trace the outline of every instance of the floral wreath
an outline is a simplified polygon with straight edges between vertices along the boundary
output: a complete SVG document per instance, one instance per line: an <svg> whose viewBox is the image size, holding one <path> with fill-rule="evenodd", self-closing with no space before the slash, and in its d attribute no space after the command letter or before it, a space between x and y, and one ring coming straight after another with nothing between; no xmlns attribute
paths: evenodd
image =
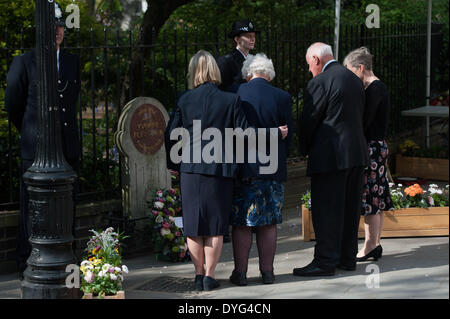
<svg viewBox="0 0 450 319"><path fill-rule="evenodd" d="M183 233L183 229L178 227L175 223L175 218L182 216L180 191L178 187L165 189L159 189L155 191L149 204L150 211L149 215L151 231L151 238L153 246L153 250L156 254L156 259L160 258L169 261L175 262L182 261L187 259L187 248L186 239Z"/></svg>

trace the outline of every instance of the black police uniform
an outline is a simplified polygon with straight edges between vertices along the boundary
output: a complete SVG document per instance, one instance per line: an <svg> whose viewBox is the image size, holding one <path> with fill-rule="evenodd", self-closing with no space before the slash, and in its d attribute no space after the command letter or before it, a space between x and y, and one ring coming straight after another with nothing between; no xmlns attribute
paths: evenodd
<svg viewBox="0 0 450 319"><path fill-rule="evenodd" d="M245 58L243 54L239 50L235 48L232 52L224 56L217 58L217 62L221 75L221 85L218 87L222 90L230 92L236 93L240 85L241 84L246 82L242 76L242 68ZM251 21L247 19L243 20L240 20L233 22L232 29L228 35L228 37L232 39L236 36L238 36L243 33L252 32L256 33L260 31L255 30L253 25Z"/></svg>
<svg viewBox="0 0 450 319"><path fill-rule="evenodd" d="M231 53L224 56L222 56L217 59L217 63L221 74L221 78L222 84L218 87L222 90L230 92L236 93L239 87L239 85L246 82L243 78L241 72L243 64L245 59L242 53L238 50L234 49Z"/></svg>
<svg viewBox="0 0 450 319"><path fill-rule="evenodd" d="M5 107L13 124L20 133L21 169L22 175L32 165L36 150L38 127L38 107L36 71L36 56L35 49L14 58L7 76L7 86L5 94ZM76 114L76 104L80 90L80 64L79 57L60 48L59 57L59 67L57 83L57 93L60 118L63 151L67 161L77 173L79 168L80 146ZM30 253L31 246L28 241L30 234L30 228L28 218L28 193L21 177L20 184L20 205L19 232L17 240L17 257L20 271L26 267L26 261ZM75 194L77 185L74 185Z"/></svg>

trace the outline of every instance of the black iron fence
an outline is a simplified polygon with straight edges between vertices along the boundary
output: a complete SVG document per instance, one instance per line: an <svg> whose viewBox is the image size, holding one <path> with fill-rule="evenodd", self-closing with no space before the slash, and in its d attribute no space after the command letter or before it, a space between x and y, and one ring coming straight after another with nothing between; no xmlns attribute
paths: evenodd
<svg viewBox="0 0 450 319"><path fill-rule="evenodd" d="M157 97L170 112L179 93L187 89L187 70L190 57L201 48L207 50L217 57L232 50L234 44L227 36L228 30L175 27L163 30L158 35L153 34L153 42L149 45L136 45L137 32L106 29L101 33L90 30L68 30L62 47L80 56L82 88L78 101L78 115L82 154L80 173L80 200L86 197L105 198L120 196L120 158L112 138L121 109L126 102L139 95ZM418 123L413 121L405 121L400 115L400 111L425 104L426 25L411 24L407 25L383 25L378 29L368 29L364 26L343 25L340 32L339 58L341 62L348 52L363 45L368 47L374 56L374 71L387 85L390 91L392 108L390 120L389 133L394 135ZM321 41L333 45L333 29L308 25L267 29L257 34L255 53L264 52L274 63L276 74L273 85L288 91L293 97L293 115L296 125L302 108L304 88L311 77L305 59L306 50L311 43ZM6 87L6 75L13 56L29 50L35 43L35 29L29 28L25 30L5 30L4 39L0 38L0 126L1 141L0 146L0 171L1 175L0 194L0 210L18 206L19 153L18 135L3 110L3 92ZM291 156L298 156L298 139L296 126ZM137 68L130 68L131 61L137 58ZM433 36L441 36L436 31Z"/></svg>

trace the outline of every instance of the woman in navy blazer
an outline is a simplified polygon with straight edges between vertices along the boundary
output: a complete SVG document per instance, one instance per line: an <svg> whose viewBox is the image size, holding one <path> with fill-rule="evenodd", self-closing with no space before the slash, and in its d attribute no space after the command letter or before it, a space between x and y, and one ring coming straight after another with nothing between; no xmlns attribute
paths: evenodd
<svg viewBox="0 0 450 319"><path fill-rule="evenodd" d="M243 65L242 75L248 82L240 86L237 93L241 98L244 112L250 124L259 128L287 125L289 134L285 140L278 139L277 158L278 168L270 174L264 174L260 169L262 165L259 157L255 164L247 161L240 165L239 180L235 188L232 219L232 237L235 268L230 278L231 282L237 285L247 285L246 275L248 263L248 258L252 243L252 232L256 232L256 238L259 256L259 267L264 285L274 282L273 262L276 248L277 232L276 225L282 222L282 209L284 201L284 183L286 179L286 160L293 130L292 109L292 100L290 94L280 89L273 87L269 82L274 78L275 74L272 61L263 54L258 54L254 56L249 56ZM270 148L267 144L266 150Z"/></svg>
<svg viewBox="0 0 450 319"><path fill-rule="evenodd" d="M191 89L182 95L179 99L175 110L172 115L165 133L168 167L180 171L180 183L181 189L184 233L187 237L187 243L196 272L195 283L197 290L210 290L219 286L219 282L215 278L214 271L220 257L223 243L223 235L227 232L232 204L233 192L233 179L236 175L238 166L233 159L225 158L229 155L230 150L225 141L225 134L226 128L241 128L245 130L250 127L243 112L240 99L236 94L220 91L217 86L221 81L219 69L213 57L209 52L201 50L192 57L189 64L189 85ZM281 134L285 136L287 132L287 127L280 127ZM178 141L177 136L182 136L182 140ZM182 144L180 157L179 148Z"/></svg>

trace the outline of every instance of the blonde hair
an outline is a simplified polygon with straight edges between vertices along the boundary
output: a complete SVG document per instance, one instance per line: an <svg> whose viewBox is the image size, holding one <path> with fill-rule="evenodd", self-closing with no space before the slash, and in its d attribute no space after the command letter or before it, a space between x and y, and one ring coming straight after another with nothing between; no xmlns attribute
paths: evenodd
<svg viewBox="0 0 450 319"><path fill-rule="evenodd" d="M349 53L345 58L343 62L344 67L345 66L349 65L357 69L360 65L364 65L365 69L370 70L372 70L372 61L373 57L367 47L361 47L359 48L354 50Z"/></svg>
<svg viewBox="0 0 450 319"><path fill-rule="evenodd" d="M204 50L200 50L190 59L188 75L188 79L189 88L192 89L197 87L206 82L211 82L217 85L221 84L221 78L220 71L216 62L213 56L208 52Z"/></svg>

